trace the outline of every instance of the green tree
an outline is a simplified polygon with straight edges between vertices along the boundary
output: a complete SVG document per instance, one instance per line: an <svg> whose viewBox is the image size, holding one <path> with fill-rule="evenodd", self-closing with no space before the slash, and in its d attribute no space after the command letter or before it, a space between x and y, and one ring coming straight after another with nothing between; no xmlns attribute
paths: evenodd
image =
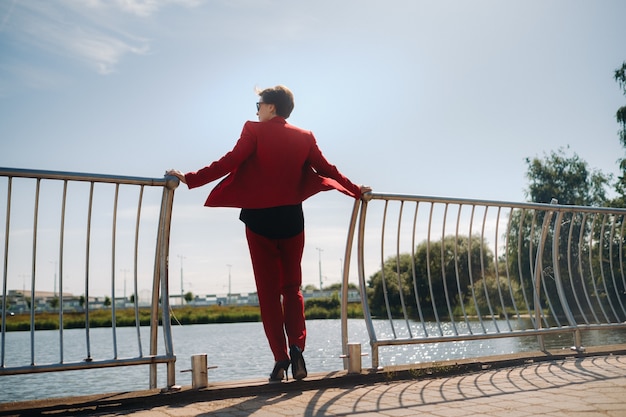
<svg viewBox="0 0 626 417"><path fill-rule="evenodd" d="M474 285L473 292L476 297L476 305L468 304L468 314L475 313L473 309L478 308L483 313L490 311L499 316L506 314L501 302L501 298L506 301L505 307L509 306L510 295L513 294L513 300L516 305L521 305L522 301L519 295L519 284L515 281L510 281L505 278L505 274L500 274L497 280L495 276L490 275L478 281Z"/></svg>
<svg viewBox="0 0 626 417"><path fill-rule="evenodd" d="M188 292L184 294L184 299L186 303L190 303L194 298L194 296L192 292Z"/></svg>
<svg viewBox="0 0 626 417"><path fill-rule="evenodd" d="M466 236L447 236L441 241L422 242L416 248L414 258L409 254L402 254L398 257L391 257L385 261L382 269L371 276L368 283L368 297L371 314L377 316L386 316L387 312L396 317L402 315L402 301L400 290L409 314L413 318L419 318L420 314L425 318L431 318L435 316L446 317L456 314L456 307L467 301L475 281L481 278L483 269L492 273L494 261L492 250L477 236L470 238Z"/></svg>
<svg viewBox="0 0 626 417"><path fill-rule="evenodd" d="M431 242L429 247L424 243L417 247L416 256L416 274L425 278L419 281L418 289L420 296L427 303L423 303L427 311L435 309L440 317L451 316L456 306L460 305L467 297L471 297L471 288L474 282L481 278L483 267L486 272L493 270L493 254L490 248L477 236L472 236L471 239L465 236L445 236L442 249L442 241ZM427 261L430 262L431 281L428 281L428 274ZM445 293L449 295L450 306L446 300Z"/></svg>
<svg viewBox="0 0 626 417"><path fill-rule="evenodd" d="M619 176L615 187L617 192L620 196L611 204L615 206L624 207L626 202L626 156L618 160L621 171L621 176ZM617 122L620 124L620 130L618 131L619 139L623 147L626 147L626 106L622 106L617 110L616 115ZM624 95L626 96L626 60L619 69L615 70L614 78L621 88Z"/></svg>
<svg viewBox="0 0 626 417"><path fill-rule="evenodd" d="M560 204L569 205L598 206L605 206L607 201L605 188L609 185L611 177L604 174L601 171L589 168L587 163L576 154L568 156L562 147L557 151L553 151L543 159L535 158L526 158L528 169L526 176L529 181L529 186L525 193L528 199L533 202L544 203L550 203L552 198L556 198Z"/></svg>
<svg viewBox="0 0 626 417"><path fill-rule="evenodd" d="M103 303L105 307L110 307L111 305L111 298L107 296L106 296Z"/></svg>
<svg viewBox="0 0 626 417"><path fill-rule="evenodd" d="M331 291L341 291L342 284L340 283L335 283L326 287L325 289ZM358 291L359 287L356 284L352 283L348 283L348 289L357 289Z"/></svg>
<svg viewBox="0 0 626 417"><path fill-rule="evenodd" d="M384 263L382 269L371 276L368 283L368 296L370 311L373 316L386 317L388 313L395 317L402 315L402 308L400 296L399 285L402 287L402 291L405 298L411 293L412 281L412 258L410 254L400 254L399 258L393 257L388 258ZM398 280L398 269L400 276Z"/></svg>
<svg viewBox="0 0 626 417"><path fill-rule="evenodd" d="M594 206L607 206L606 188L610 183L610 177L597 170L592 170L575 152L571 157L562 148L557 151L553 151L543 159L535 158L531 159L527 158L528 170L526 176L530 180L526 195L532 202L549 203L552 198L556 198L560 204L567 205ZM551 270L555 267L550 251L543 251L541 255L542 268L539 272L534 270L538 250L541 240L544 218L548 210L534 209L523 209L513 212L508 239L508 254L509 269L515 275L529 309L534 309L533 284L538 272L541 277L540 300L542 307L552 307L558 315L561 309L560 302L549 299L557 293ZM589 221L584 222L581 216L566 212L562 221L571 231L571 235L576 237L583 233L589 233ZM576 264L578 255L588 260L589 250L585 242L575 241L570 246ZM566 252L568 248L566 232L556 244L561 253L558 257L559 262L565 262L567 258ZM556 218L554 214L547 225L546 247L553 247L553 234ZM589 279L588 275L575 270L576 276L571 280L579 286L585 285L584 280Z"/></svg>

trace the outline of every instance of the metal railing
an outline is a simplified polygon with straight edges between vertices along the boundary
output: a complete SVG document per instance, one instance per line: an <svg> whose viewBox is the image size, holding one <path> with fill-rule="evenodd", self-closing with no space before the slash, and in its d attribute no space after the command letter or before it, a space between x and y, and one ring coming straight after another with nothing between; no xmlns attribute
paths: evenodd
<svg viewBox="0 0 626 417"><path fill-rule="evenodd" d="M173 177L159 179L35 170L0 168L0 190L5 196L5 226L1 233L3 245L2 325L0 345L0 375L11 375L136 365L150 365L149 387L157 388L157 364L167 364L167 387L175 385L175 359L172 341L168 287L168 256L171 217L174 193L179 181ZM11 363L13 358L7 358L6 329L10 289L14 297L21 298L22 306L30 315L30 352L27 363ZM121 263L132 266L133 291L130 298L126 297L126 270L124 270L124 296L120 307L132 304L137 337L136 354L121 358L118 350L119 290L116 286ZM39 319L42 310L50 309L51 303L58 313L58 360L43 364L36 353L36 341L42 324ZM96 305L110 309L112 357L94 357L90 317ZM65 358L64 319L70 309L84 321L85 342L82 360ZM151 286L149 299L150 317L149 354L143 351L141 338L138 284L145 281ZM68 286L81 289L80 306L68 307L70 295L63 290ZM49 264L54 264L54 285L51 293L52 275L44 276L42 271L50 268ZM164 352L159 353L158 338L159 326L164 336ZM109 294L102 303L93 295L97 290L99 295ZM11 290L18 285L22 276L22 292ZM144 259L153 259L153 263L144 265ZM31 274L19 274L28 269ZM57 348L47 345L46 350ZM26 290L27 277L30 289Z"/></svg>
<svg viewBox="0 0 626 417"><path fill-rule="evenodd" d="M549 334L573 334L574 349L582 351L581 333L592 330L626 329L626 288L624 252L626 210L620 209L558 205L556 199L550 204L519 203L372 193L355 202L346 247L343 284L347 288L351 253L355 235L357 239L358 274L364 314L372 351L372 367L379 367L379 347L531 336L536 337L538 349L545 350L544 337ZM344 356L348 354L347 300L342 300L342 344ZM374 326L375 317L388 323L382 331Z"/></svg>

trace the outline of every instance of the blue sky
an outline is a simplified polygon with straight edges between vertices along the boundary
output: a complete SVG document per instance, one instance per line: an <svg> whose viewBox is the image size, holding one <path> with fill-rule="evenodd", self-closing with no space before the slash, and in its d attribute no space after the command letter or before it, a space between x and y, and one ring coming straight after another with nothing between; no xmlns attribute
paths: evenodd
<svg viewBox="0 0 626 417"><path fill-rule="evenodd" d="M293 90L297 103L290 122L313 131L325 155L355 182L371 185L375 191L524 202L526 159L568 146L593 168L615 174L624 150L619 146L615 113L625 99L612 75L625 59L626 2L619 0L431 1L409 0L388 1L360 0L302 2L285 0L1 1L0 6L0 166L159 177L169 168L195 171L232 148L246 120L256 120L254 88L285 84ZM201 206L210 187L197 190L177 190L171 246L172 267L177 270L184 255L185 284L193 293L225 292L229 267L233 293L254 290L242 226L233 209L206 209ZM351 201L338 193L324 193L306 202L307 242L303 263L305 284L319 284L318 261L321 253L326 282L338 282Z"/></svg>

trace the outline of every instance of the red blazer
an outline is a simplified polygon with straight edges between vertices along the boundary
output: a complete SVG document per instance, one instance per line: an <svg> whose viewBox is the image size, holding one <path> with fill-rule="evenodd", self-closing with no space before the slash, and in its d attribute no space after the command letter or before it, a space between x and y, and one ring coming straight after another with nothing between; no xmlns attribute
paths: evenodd
<svg viewBox="0 0 626 417"><path fill-rule="evenodd" d="M221 207L262 208L298 204L320 191L335 189L355 198L361 198L360 187L354 184L325 159L317 145L313 133L288 124L284 118L275 117L266 122L246 122L239 139L234 148L220 159L198 171L184 174L189 189L204 185L228 174L211 192L206 201L204 206Z"/></svg>

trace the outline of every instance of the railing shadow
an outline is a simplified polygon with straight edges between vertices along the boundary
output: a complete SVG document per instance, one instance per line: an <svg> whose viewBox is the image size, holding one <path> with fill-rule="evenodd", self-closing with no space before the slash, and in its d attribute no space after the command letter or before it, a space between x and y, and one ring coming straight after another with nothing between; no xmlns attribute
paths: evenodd
<svg viewBox="0 0 626 417"><path fill-rule="evenodd" d="M259 411L259 407L278 416L294 414L293 404L297 402L303 404L304 409L296 414L309 417L326 416L392 415L445 415L454 412L458 415L496 415L500 412L506 413L525 410L530 413L562 409L574 412L581 404L577 401L569 404L556 394L560 389L567 388L569 398L576 400L576 391L581 401L588 400L588 411L593 410L594 400L589 399L589 394L582 389L585 384L622 380L626 379L626 357L612 357L580 358L546 363L532 363L519 367L499 369L441 378L391 381L367 385L358 385L351 389L337 388L282 393L244 398L234 404L196 404L203 411L197 416L236 415L251 415Z"/></svg>
<svg viewBox="0 0 626 417"><path fill-rule="evenodd" d="M528 360L515 366L499 366L462 373L411 377L411 373L385 375L381 372L347 377L337 374L314 378L310 381L270 384L258 381L245 385L167 393L152 392L103 395L96 400L81 402L62 401L58 404L45 406L46 402L39 401L40 406L3 411L0 406L0 416L53 415L59 416L72 415L124 416L137 415L224 416L241 416L262 415L285 416L302 415L307 417L370 415L536 415L559 411L566 415L582 411L605 411L623 405L623 400L613 398L626 384L626 355L577 356L532 362Z"/></svg>

